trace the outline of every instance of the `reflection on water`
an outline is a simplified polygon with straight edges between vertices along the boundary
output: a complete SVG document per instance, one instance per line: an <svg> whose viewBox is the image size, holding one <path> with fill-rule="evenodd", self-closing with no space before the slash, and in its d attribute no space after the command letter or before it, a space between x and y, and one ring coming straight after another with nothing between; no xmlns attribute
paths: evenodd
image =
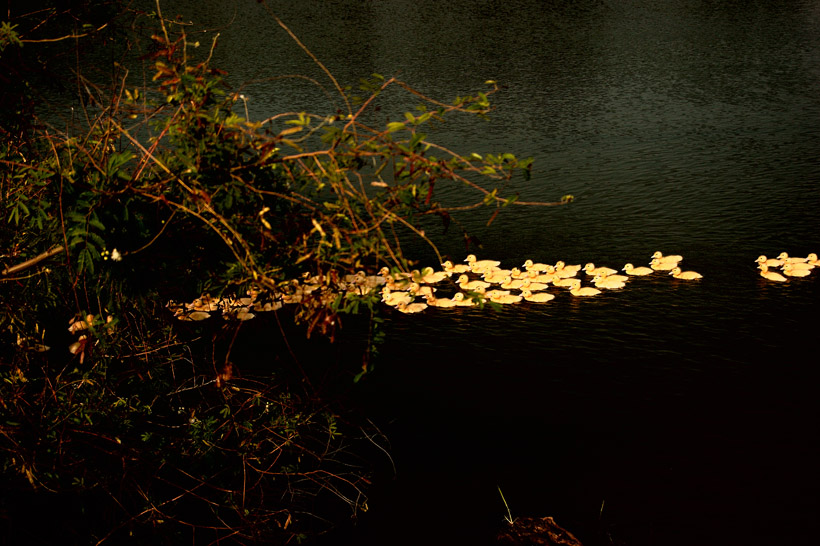
<svg viewBox="0 0 820 546"><path fill-rule="evenodd" d="M391 434L399 475L375 488L370 511L349 538L361 544L485 544L504 513L495 485L502 487L515 515L554 516L587 544L721 544L808 543L816 534L818 458L815 336L820 285L817 275L780 285L764 282L753 267L756 256L820 251L820 159L820 9L815 1L571 1L375 1L269 3L344 84L373 72L398 76L443 101L481 88L489 77L507 86L490 121L454 120L433 131L436 139L462 152L508 151L537 158L532 182L514 182L524 201L552 201L569 192L578 198L571 206L552 209L511 207L486 228L490 213L474 212L456 218L484 242L477 254L517 266L527 259L616 266L645 264L654 250L683 254L686 266L704 274L702 282L684 283L666 277L632 280L624 290L580 302L562 294L547 305L520 305L498 311L463 309L391 317L378 371L361 386L373 413ZM260 119L282 110L336 111L329 81L258 7L215 0L208 2L175 2L174 8L221 32L221 59L236 82L256 80L245 88L252 114ZM460 262L467 253L461 240L430 229L445 254ZM406 94L385 93L380 116L413 108ZM271 79L282 74L305 74L323 83L324 90L306 80ZM426 265L435 263L428 250L410 247ZM464 188L436 186L456 199Z"/></svg>

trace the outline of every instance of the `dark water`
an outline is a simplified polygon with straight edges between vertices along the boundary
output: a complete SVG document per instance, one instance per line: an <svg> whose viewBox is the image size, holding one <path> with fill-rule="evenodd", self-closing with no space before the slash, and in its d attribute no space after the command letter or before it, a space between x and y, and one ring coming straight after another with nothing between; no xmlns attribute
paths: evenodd
<svg viewBox="0 0 820 546"><path fill-rule="evenodd" d="M392 316L378 369L361 387L361 401L390 436L397 473L378 482L357 527L329 538L329 543L386 544L487 544L505 512L496 488L501 486L514 515L553 516L587 544L815 544L820 506L817 339L820 274L779 285L765 283L752 263L759 254L820 252L820 3L813 1L450 1L316 1L268 3L345 85L373 72L399 76L433 97L445 100L480 89L490 77L506 86L490 122L456 119L430 135L463 152L507 151L536 158L533 181L516 183L522 199L552 201L569 192L577 201L565 208L511 208L486 228L490 212L475 211L456 218L484 242L477 253L517 267L527 258L550 262L644 265L655 250L684 255L684 265L705 275L701 282L689 283L662 276L635 279L623 290L580 302L563 293L547 306L523 305L501 310L431 310L420 316ZM256 3L174 2L173 9L221 33L217 57L246 92L252 117L305 109L324 114L340 107L329 82ZM401 93L386 93L382 112L410 110L416 102ZM459 261L467 254L460 237L437 237L443 251ZM322 83L276 78L283 74L305 74ZM460 188L442 189L444 198L463 199ZM432 266L434 258L421 246L412 250Z"/></svg>

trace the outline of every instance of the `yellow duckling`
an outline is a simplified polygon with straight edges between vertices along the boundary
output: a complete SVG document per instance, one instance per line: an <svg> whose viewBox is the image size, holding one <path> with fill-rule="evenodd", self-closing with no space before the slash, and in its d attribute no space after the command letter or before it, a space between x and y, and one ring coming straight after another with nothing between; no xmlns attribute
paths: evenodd
<svg viewBox="0 0 820 546"><path fill-rule="evenodd" d="M788 262L783 265L782 270L783 274L794 277L803 277L807 276L812 272L808 269L804 268L796 267L796 264L788 263Z"/></svg>
<svg viewBox="0 0 820 546"><path fill-rule="evenodd" d="M652 254L652 259L655 260L670 262L670 261L675 262L680 262L683 258L679 255L672 255L664 256L659 250Z"/></svg>
<svg viewBox="0 0 820 546"><path fill-rule="evenodd" d="M483 294L485 298L490 299L494 297L502 296L506 295L510 295L510 291L508 290L501 290L493 289L495 290L491 290L487 291Z"/></svg>
<svg viewBox="0 0 820 546"><path fill-rule="evenodd" d="M768 266L764 263L759 264L759 269L761 270L760 275L764 278L772 281L783 282L787 281L786 277L776 272L770 271L768 270Z"/></svg>
<svg viewBox="0 0 820 546"><path fill-rule="evenodd" d="M426 296L426 302L428 306L432 307L447 308L451 308L459 306L459 302L454 299L442 298L436 298L431 294Z"/></svg>
<svg viewBox="0 0 820 546"><path fill-rule="evenodd" d="M413 279L417 282L427 284L436 284L450 277L451 273L443 271L436 272L432 267L424 267L421 272L413 271Z"/></svg>
<svg viewBox="0 0 820 546"><path fill-rule="evenodd" d="M771 258L767 258L765 255L761 255L756 259L756 263L770 267L780 267L784 264L783 260Z"/></svg>
<svg viewBox="0 0 820 546"><path fill-rule="evenodd" d="M777 258L785 263L805 263L807 260L807 258L795 257L790 257L786 252L782 252Z"/></svg>
<svg viewBox="0 0 820 546"><path fill-rule="evenodd" d="M669 271L675 269L677 266L677 262L673 261L666 261L660 260L653 258L650 263L650 267L654 270L665 271Z"/></svg>
<svg viewBox="0 0 820 546"><path fill-rule="evenodd" d="M807 255L807 263L808 263L814 266L820 266L820 260L818 260L818 255L815 253L811 253Z"/></svg>
<svg viewBox="0 0 820 546"><path fill-rule="evenodd" d="M470 253L464 261L469 265L471 271L477 273L481 273L485 270L491 268L496 268L500 266L501 262L493 260L477 260L476 256Z"/></svg>
<svg viewBox="0 0 820 546"><path fill-rule="evenodd" d="M411 303L414 299L412 295L404 291L394 292L388 287L384 287L382 290L382 301L387 305L396 307L402 302L407 304Z"/></svg>
<svg viewBox="0 0 820 546"><path fill-rule="evenodd" d="M430 286L425 285L423 286L415 282L410 285L409 291L410 295L423 297L432 296L436 289Z"/></svg>
<svg viewBox="0 0 820 546"><path fill-rule="evenodd" d="M459 264L455 265L449 260L441 264L445 272L453 273L458 274L465 273L470 271L470 266L463 264Z"/></svg>
<svg viewBox="0 0 820 546"><path fill-rule="evenodd" d="M608 289L620 289L625 287L625 282L618 279L607 276L603 276L599 274L594 277L593 282L597 288Z"/></svg>
<svg viewBox="0 0 820 546"><path fill-rule="evenodd" d="M470 281L466 274L462 274L457 278L457 283L461 289L465 290L482 292L491 286L490 283L478 280Z"/></svg>
<svg viewBox="0 0 820 546"><path fill-rule="evenodd" d="M475 306L476 302L472 299L466 298L464 293L459 292L454 295L452 299L459 306Z"/></svg>
<svg viewBox="0 0 820 546"><path fill-rule="evenodd" d="M544 290L548 289L548 284L535 281L532 281L527 278L523 280L520 286L520 290L528 290L532 292Z"/></svg>
<svg viewBox="0 0 820 546"><path fill-rule="evenodd" d="M526 279L532 282L543 283L550 283L559 278L555 273L543 273L539 274L539 272L532 270L527 271Z"/></svg>
<svg viewBox="0 0 820 546"><path fill-rule="evenodd" d="M545 292L541 292L533 294L530 290L526 289L522 289L521 293L521 297L525 300L530 302L539 303L545 303L552 300L556 297L551 294Z"/></svg>
<svg viewBox="0 0 820 546"><path fill-rule="evenodd" d="M615 274L618 272L616 270L606 267L595 267L594 263L589 262L585 265L583 269L587 275L595 276L600 274L605 276Z"/></svg>
<svg viewBox="0 0 820 546"><path fill-rule="evenodd" d="M495 269L489 269L483 272L482 277L484 281L495 284L499 284L504 281L505 278L511 274L511 270L493 268Z"/></svg>
<svg viewBox="0 0 820 546"><path fill-rule="evenodd" d="M429 306L425 303L412 303L400 302L396 307L397 310L403 313L410 314L414 313L418 313L422 311Z"/></svg>
<svg viewBox="0 0 820 546"><path fill-rule="evenodd" d="M501 304L511 304L518 303L522 301L522 297L517 295L513 295L508 293L509 294L496 294L489 299L493 302Z"/></svg>
<svg viewBox="0 0 820 546"><path fill-rule="evenodd" d="M520 288L524 281L519 279L513 279L508 275L501 284L501 288L506 289L516 289Z"/></svg>
<svg viewBox="0 0 820 546"><path fill-rule="evenodd" d="M696 272L692 271L682 271L679 267L675 267L668 273L678 279L687 280L692 280L701 279L702 275Z"/></svg>
<svg viewBox="0 0 820 546"><path fill-rule="evenodd" d="M523 272L518 268L513 268L511 269L510 276L514 279L524 279L527 275L527 271L523 271Z"/></svg>
<svg viewBox="0 0 820 546"><path fill-rule="evenodd" d="M557 287L571 288L576 282L580 284L580 280L576 278L572 277L568 277L566 278L561 278L554 280L552 284Z"/></svg>
<svg viewBox="0 0 820 546"><path fill-rule="evenodd" d="M547 264L539 263L534 263L531 259L527 259L523 265L523 267L528 271L533 271L537 272L546 271L549 266Z"/></svg>
<svg viewBox="0 0 820 546"><path fill-rule="evenodd" d="M634 267L632 263L627 263L623 269L628 275L643 276L653 274L654 270L648 267Z"/></svg>
<svg viewBox="0 0 820 546"><path fill-rule="evenodd" d="M567 265L562 261L558 261L555 265L555 272L564 279L570 276L574 276L580 271L582 266L580 264L574 265Z"/></svg>
<svg viewBox="0 0 820 546"><path fill-rule="evenodd" d="M587 286L585 287L581 287L581 281L578 279L574 279L574 283L570 288L570 293L574 296L585 297L597 295L602 292L596 288Z"/></svg>

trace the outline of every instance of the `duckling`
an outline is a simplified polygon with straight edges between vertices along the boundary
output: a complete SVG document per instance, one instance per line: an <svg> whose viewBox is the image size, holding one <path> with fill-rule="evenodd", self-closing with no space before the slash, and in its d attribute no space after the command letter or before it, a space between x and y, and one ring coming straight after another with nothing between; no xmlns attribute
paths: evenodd
<svg viewBox="0 0 820 546"><path fill-rule="evenodd" d="M464 293L459 292L454 295L452 299L459 306L475 306L476 302L470 298L466 298Z"/></svg>
<svg viewBox="0 0 820 546"><path fill-rule="evenodd" d="M785 263L803 263L808 260L805 258L795 257L791 257L785 252L783 252L776 257L781 260Z"/></svg>
<svg viewBox="0 0 820 546"><path fill-rule="evenodd" d="M756 263L760 264L764 264L768 267L780 267L784 264L783 260L771 258L767 258L765 255L761 255L756 259Z"/></svg>
<svg viewBox="0 0 820 546"><path fill-rule="evenodd" d="M491 283L486 282L478 280L470 281L466 274L463 274L458 277L457 282L460 288L464 290L479 291L483 291L490 287Z"/></svg>
<svg viewBox="0 0 820 546"><path fill-rule="evenodd" d="M422 311L429 306L425 303L412 303L400 302L396 307L397 310L403 313L409 314L413 313L417 313Z"/></svg>
<svg viewBox="0 0 820 546"><path fill-rule="evenodd" d="M620 289L625 286L625 282L606 276L596 275L593 280L593 284L598 288L609 289Z"/></svg>
<svg viewBox="0 0 820 546"><path fill-rule="evenodd" d="M432 296L436 290L436 288L426 285L423 286L415 282L410 285L409 293L414 296L419 296L423 297Z"/></svg>
<svg viewBox="0 0 820 546"><path fill-rule="evenodd" d="M520 290L528 290L532 292L544 290L548 289L548 284L535 281L532 281L527 278L523 280L520 286Z"/></svg>
<svg viewBox="0 0 820 546"><path fill-rule="evenodd" d="M409 304L415 299L411 294L402 291L394 292L388 287L384 287L382 290L382 301L389 306L398 306L399 303L403 302Z"/></svg>
<svg viewBox="0 0 820 546"><path fill-rule="evenodd" d="M539 303L545 303L550 301L554 299L555 295L544 292L541 292L534 294L528 289L522 289L521 293L521 297L525 300L530 302Z"/></svg>
<svg viewBox="0 0 820 546"><path fill-rule="evenodd" d="M601 293L601 290L589 286L581 287L581 281L578 279L574 279L574 283L570 288L570 293L574 296L585 297L597 295Z"/></svg>
<svg viewBox="0 0 820 546"><path fill-rule="evenodd" d="M628 275L643 276L653 274L654 270L648 267L634 267L632 263L627 263L623 269Z"/></svg>
<svg viewBox="0 0 820 546"><path fill-rule="evenodd" d="M507 294L497 294L489 299L493 302L501 304L511 304L518 303L522 301L522 297L517 295Z"/></svg>
<svg viewBox="0 0 820 546"><path fill-rule="evenodd" d="M450 277L451 273L443 271L436 272L433 268L428 266L422 269L421 272L414 272L413 279L417 282L428 284L436 284Z"/></svg>
<svg viewBox="0 0 820 546"><path fill-rule="evenodd" d="M482 275L483 281L495 284L499 284L504 281L505 278L511 274L511 270L504 269L493 268L484 271Z"/></svg>
<svg viewBox="0 0 820 546"><path fill-rule="evenodd" d="M580 270L582 266L580 264L574 265L567 265L562 261L558 261L555 265L555 271L561 276L565 278L571 276L575 276ZM566 272L566 277L562 276L562 272Z"/></svg>
<svg viewBox="0 0 820 546"><path fill-rule="evenodd" d="M782 270L783 274L794 277L803 277L807 276L812 272L808 269L796 267L796 264L788 263L788 262L783 265Z"/></svg>
<svg viewBox="0 0 820 546"><path fill-rule="evenodd" d="M818 260L818 255L815 253L811 253L807 255L807 263L808 263L815 266L820 266L820 260Z"/></svg>
<svg viewBox="0 0 820 546"><path fill-rule="evenodd" d="M677 267L677 262L673 261L664 261L656 259L651 259L650 266L653 270L666 271L672 270Z"/></svg>
<svg viewBox="0 0 820 546"><path fill-rule="evenodd" d="M559 277L553 273L540 273L534 270L526 271L526 275L525 279L532 282L545 283L550 283Z"/></svg>
<svg viewBox="0 0 820 546"><path fill-rule="evenodd" d="M527 259L523 265L523 267L528 271L534 271L538 272L542 271L546 271L549 266L547 264L539 263L534 263L531 259Z"/></svg>
<svg viewBox="0 0 820 546"><path fill-rule="evenodd" d="M510 272L510 276L514 279L524 279L527 275L527 271L523 271L523 272L518 268L513 267Z"/></svg>
<svg viewBox="0 0 820 546"><path fill-rule="evenodd" d="M430 294L425 297L427 305L431 307L450 308L456 307L460 304L455 299L441 298L437 298Z"/></svg>
<svg viewBox="0 0 820 546"><path fill-rule="evenodd" d="M516 289L520 288L524 281L519 279L513 279L508 275L501 284L501 288L506 289Z"/></svg>
<svg viewBox="0 0 820 546"><path fill-rule="evenodd" d="M491 290L487 291L483 294L485 298L490 299L494 297L502 296L506 295L510 295L511 292L508 290L501 290L493 289L495 290Z"/></svg>
<svg viewBox="0 0 820 546"><path fill-rule="evenodd" d="M681 271L680 267L675 267L668 273L678 279L687 280L692 280L701 279L702 275L696 272L692 271Z"/></svg>
<svg viewBox="0 0 820 546"><path fill-rule="evenodd" d="M453 273L458 274L465 273L470 271L470 266L463 264L459 264L455 265L449 260L441 264L445 272Z"/></svg>
<svg viewBox="0 0 820 546"><path fill-rule="evenodd" d="M776 272L770 271L768 270L768 266L764 263L759 264L759 269L761 270L760 275L764 278L768 280L774 281L783 282L787 281L786 277Z"/></svg>
<svg viewBox="0 0 820 546"><path fill-rule="evenodd" d="M476 273L480 273L489 268L496 268L500 266L501 262L493 260L477 260L476 256L470 253L464 261L468 263L471 271Z"/></svg>
<svg viewBox="0 0 820 546"><path fill-rule="evenodd" d="M652 255L652 259L656 259L660 261L665 261L670 262L668 261L679 262L683 260L682 256L678 255L672 255L664 256L660 251L657 251Z"/></svg>
<svg viewBox="0 0 820 546"><path fill-rule="evenodd" d="M618 272L616 270L606 267L595 267L594 263L589 262L585 265L583 269L587 275L591 275L594 276L600 274L605 275L603 276L615 274Z"/></svg>
<svg viewBox="0 0 820 546"><path fill-rule="evenodd" d="M580 285L580 280L572 277L566 278L561 278L554 280L552 284L557 287L571 288L577 281Z"/></svg>

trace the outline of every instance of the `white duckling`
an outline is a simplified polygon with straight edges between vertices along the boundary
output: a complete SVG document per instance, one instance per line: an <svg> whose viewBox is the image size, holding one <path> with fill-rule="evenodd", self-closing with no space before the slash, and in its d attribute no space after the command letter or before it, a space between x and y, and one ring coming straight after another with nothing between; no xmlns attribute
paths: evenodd
<svg viewBox="0 0 820 546"><path fill-rule="evenodd" d="M602 292L596 288L587 286L582 288L580 279L575 279L570 289L570 293L574 296L583 297L587 297L597 295Z"/></svg>
<svg viewBox="0 0 820 546"><path fill-rule="evenodd" d="M457 278L457 283L461 289L465 290L474 291L478 291L480 292L485 290L491 286L491 283L479 280L470 281L466 274L462 274Z"/></svg>
<svg viewBox="0 0 820 546"><path fill-rule="evenodd" d="M445 272L448 272L452 274L458 274L465 273L470 271L470 267L465 264L459 264L455 265L449 260L441 264Z"/></svg>
<svg viewBox="0 0 820 546"><path fill-rule="evenodd" d="M535 281L532 281L527 278L523 280L520 286L520 290L528 290L532 292L544 290L548 289L548 284Z"/></svg>
<svg viewBox="0 0 820 546"><path fill-rule="evenodd" d="M490 260L477 260L476 256L470 253L464 261L469 265L471 271L477 273L481 273L485 270L489 268L498 268L501 263L500 261Z"/></svg>
<svg viewBox="0 0 820 546"><path fill-rule="evenodd" d="M659 250L652 254L652 259L654 260L656 259L660 261L670 262L674 262L676 263L682 261L682 256L678 255L670 255L664 256Z"/></svg>
<svg viewBox="0 0 820 546"><path fill-rule="evenodd" d="M429 306L425 303L412 303L400 302L396 307L397 310L403 313L410 314L414 313L418 313L422 311Z"/></svg>
<svg viewBox="0 0 820 546"><path fill-rule="evenodd" d="M625 287L625 282L618 279L607 276L603 276L599 274L594 277L593 282L597 288L606 289L620 289Z"/></svg>
<svg viewBox="0 0 820 546"><path fill-rule="evenodd" d="M756 259L756 263L770 267L780 267L784 264L783 260L772 258L768 258L763 254Z"/></svg>
<svg viewBox="0 0 820 546"><path fill-rule="evenodd" d="M696 272L692 271L682 271L679 267L675 267L668 273L677 279L688 280L692 280L701 279L702 275Z"/></svg>
<svg viewBox="0 0 820 546"><path fill-rule="evenodd" d="M533 294L530 290L526 289L522 289L521 296L524 300L535 303L545 303L552 300L556 297L552 294L544 292L540 292Z"/></svg>
<svg viewBox="0 0 820 546"><path fill-rule="evenodd" d="M797 264L788 263L788 262L783 265L782 270L783 274L788 276L795 277L803 277L807 276L811 273L811 269L801 268L796 266Z"/></svg>
<svg viewBox="0 0 820 546"><path fill-rule="evenodd" d="M643 276L653 274L654 270L648 267L634 267L632 263L627 263L622 270L628 274L626 275Z"/></svg>
<svg viewBox="0 0 820 546"><path fill-rule="evenodd" d="M787 278L777 272L769 271L768 266L764 263L759 264L759 269L761 270L760 275L764 278L772 281L783 282L787 281Z"/></svg>
<svg viewBox="0 0 820 546"><path fill-rule="evenodd" d="M659 260L654 257L650 263L650 267L654 270L663 271L669 271L675 269L677 266L677 262L673 261L667 261Z"/></svg>
<svg viewBox="0 0 820 546"><path fill-rule="evenodd" d="M587 275L595 276L596 275L612 275L617 273L617 271L611 268L605 267L595 267L594 263L586 263L583 269Z"/></svg>
<svg viewBox="0 0 820 546"><path fill-rule="evenodd" d="M574 265L567 265L562 261L558 261L555 265L555 271L560 277L565 278L576 275L580 271L582 267L580 264Z"/></svg>
<svg viewBox="0 0 820 546"><path fill-rule="evenodd" d="M531 259L527 259L522 266L528 271L533 271L537 272L546 271L549 266L543 263L534 263Z"/></svg>
<svg viewBox="0 0 820 546"><path fill-rule="evenodd" d="M497 294L490 298L491 301L496 303L503 304L511 304L518 303L522 301L522 297L518 295L514 295L507 293L509 294Z"/></svg>

